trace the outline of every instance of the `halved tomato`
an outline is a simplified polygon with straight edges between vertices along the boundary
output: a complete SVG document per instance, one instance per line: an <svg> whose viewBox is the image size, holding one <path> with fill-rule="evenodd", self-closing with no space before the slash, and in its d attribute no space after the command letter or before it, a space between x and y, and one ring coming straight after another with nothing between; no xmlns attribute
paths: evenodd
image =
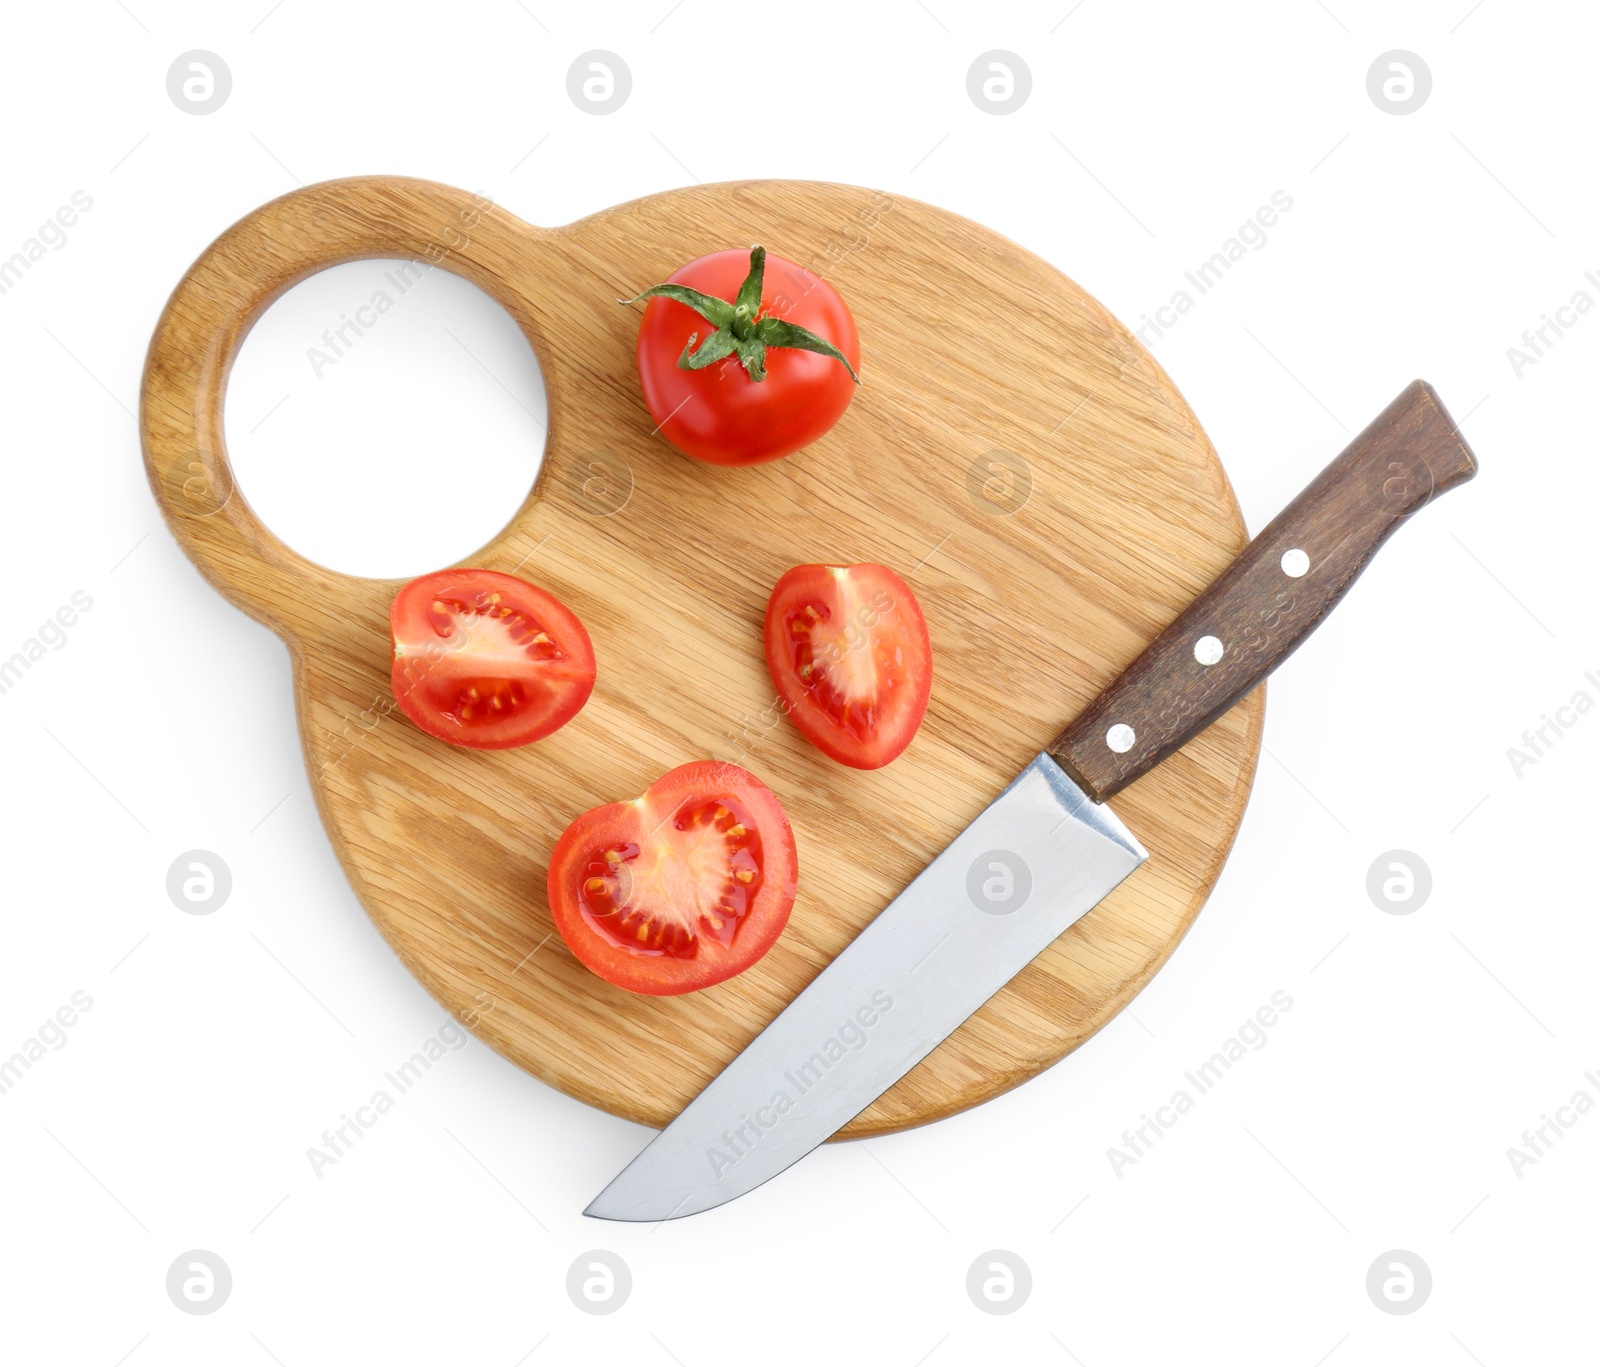
<svg viewBox="0 0 1600 1367"><path fill-rule="evenodd" d="M801 565L786 572L774 587L765 615L764 642L770 674L797 727L817 748L834 760L861 769L881 768L899 756L911 742L926 712L932 684L932 648L922 610L907 583L883 565L864 563L851 566Z"/></svg>
<svg viewBox="0 0 1600 1367"><path fill-rule="evenodd" d="M676 995L710 986L743 971L765 954L785 927L796 893L799 866L791 826L776 796L752 774L734 765L700 760L668 771L639 798L598 807L575 819L555 844L548 873L548 897L556 926L576 957L604 980L631 991L653 995Z"/></svg>
<svg viewBox="0 0 1600 1367"><path fill-rule="evenodd" d="M595 682L595 658L589 637L578 618L550 593L508 574L471 568L440 571L415 580L395 595L390 614L393 655L391 683L398 706L426 733L458 745L484 749L508 748L538 740L566 724L586 703Z"/></svg>

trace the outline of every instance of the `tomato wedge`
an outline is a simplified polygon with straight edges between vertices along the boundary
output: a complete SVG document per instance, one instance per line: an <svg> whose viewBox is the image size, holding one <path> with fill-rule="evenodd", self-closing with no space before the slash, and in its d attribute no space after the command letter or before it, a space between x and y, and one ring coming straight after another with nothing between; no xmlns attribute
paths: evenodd
<svg viewBox="0 0 1600 1367"><path fill-rule="evenodd" d="M711 986L743 971L765 954L785 927L796 893L798 868L792 829L776 796L751 773L730 764L702 760L670 770L638 798L597 807L574 820L554 846L548 874L548 898L556 926L576 957L604 980L638 994L675 995Z"/></svg>
<svg viewBox="0 0 1600 1367"><path fill-rule="evenodd" d="M586 703L595 682L595 659L590 639L578 618L550 593L513 576L480 569L453 569L426 575L405 586L391 603L392 689L400 708L424 732L457 745L482 749L511 748L543 738L569 721Z"/></svg>
<svg viewBox="0 0 1600 1367"><path fill-rule="evenodd" d="M800 565L786 572L774 587L764 618L765 653L771 676L797 727L819 750L840 763L863 769L881 768L900 755L914 738L928 707L932 681L932 648L922 611L908 584L886 567L870 562L851 566Z"/></svg>

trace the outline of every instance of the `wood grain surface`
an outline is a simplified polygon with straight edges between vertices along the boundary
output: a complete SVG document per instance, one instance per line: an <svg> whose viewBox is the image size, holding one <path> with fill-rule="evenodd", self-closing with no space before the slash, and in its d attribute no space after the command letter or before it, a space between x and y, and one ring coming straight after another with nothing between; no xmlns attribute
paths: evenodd
<svg viewBox="0 0 1600 1367"><path fill-rule="evenodd" d="M362 903L408 969L480 1037L535 1076L586 1102L655 1127L666 1122L1233 559L1246 542L1239 512L1211 445L1165 373L1101 306L1046 262L961 217L881 192L819 183L749 182L670 191L547 231L449 186L384 176L313 185L260 208L223 234L187 272L159 321L146 366L141 419L148 478L175 537L218 591L283 637L291 652L304 757L328 835ZM249 326L284 289L325 266L369 256L429 260L476 283L508 309L533 344L548 393L549 435L539 481L507 528L466 563L518 574L554 592L583 618L597 647L598 684L586 710L555 736L520 750L475 753L431 740L393 709L386 609L400 582L345 577L303 559L262 527L227 470L222 412L228 369ZM783 938L755 968L721 986L675 998L634 997L593 977L554 935L543 892L547 857L564 826L588 807L639 793L669 767L708 755L743 763L777 791L795 825L801 892ZM892 1132L979 1103L1035 1075L1110 1021L1165 961L1203 904L1237 831L1258 752L1264 698L1258 690L1117 799L1117 811L1153 857L840 1135ZM807 450L768 466L725 470L686 459L653 432L633 367L638 314L616 304L703 251L759 243L824 275L849 301L861 334L863 385L838 427ZM794 563L880 561L911 581L925 611L936 656L931 706L919 736L894 765L864 773L827 761L778 715L762 654L761 619L770 585ZM440 479L470 473L471 451L439 451Z"/></svg>

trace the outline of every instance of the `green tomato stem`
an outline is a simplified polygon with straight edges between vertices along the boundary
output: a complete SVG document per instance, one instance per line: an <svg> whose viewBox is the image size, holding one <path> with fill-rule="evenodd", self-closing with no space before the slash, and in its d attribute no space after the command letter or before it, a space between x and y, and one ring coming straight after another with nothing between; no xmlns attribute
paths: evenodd
<svg viewBox="0 0 1600 1367"><path fill-rule="evenodd" d="M629 305L655 297L669 298L692 309L715 329L695 348L699 333L691 335L677 363L680 369L698 370L736 354L750 381L760 383L766 378L765 357L769 347L798 349L828 356L843 364L855 383L861 383L849 361L835 345L800 325L760 313L766 251L759 243L751 249L750 269L732 302L678 284L666 283L653 286L631 299L617 301Z"/></svg>

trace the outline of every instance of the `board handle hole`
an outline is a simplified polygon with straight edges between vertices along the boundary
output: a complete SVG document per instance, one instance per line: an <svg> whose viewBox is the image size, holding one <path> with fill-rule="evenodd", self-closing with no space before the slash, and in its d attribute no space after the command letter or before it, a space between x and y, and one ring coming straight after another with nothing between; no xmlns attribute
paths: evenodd
<svg viewBox="0 0 1600 1367"><path fill-rule="evenodd" d="M319 271L275 300L245 339L227 385L224 431L235 483L263 523L293 550L326 568L362 577L407 578L463 560L492 540L525 501L543 461L548 413L545 385L534 351L513 319L495 300L461 277L423 262L371 258Z"/></svg>

